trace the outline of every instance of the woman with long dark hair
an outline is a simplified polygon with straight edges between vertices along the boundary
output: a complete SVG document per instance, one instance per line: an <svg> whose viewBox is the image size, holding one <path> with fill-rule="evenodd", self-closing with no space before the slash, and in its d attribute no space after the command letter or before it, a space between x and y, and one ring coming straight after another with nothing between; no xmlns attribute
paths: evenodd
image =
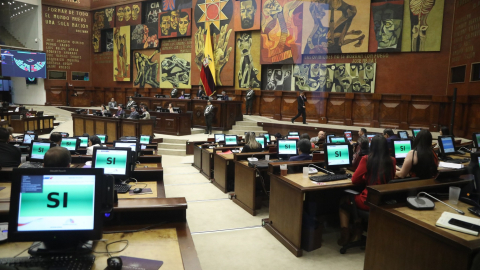
<svg viewBox="0 0 480 270"><path fill-rule="evenodd" d="M389 153L387 141L382 135L376 135L371 142L370 151L368 155L363 156L355 172L352 177L352 183L356 185L362 185L366 187L361 194L355 196L355 202L357 208L368 211L369 207L365 203L368 193L366 186L385 184L394 178L395 174L396 161ZM348 201L348 196L342 199L340 211L341 238L338 240L338 244L342 246L348 242L350 238L349 222L350 218L350 206L351 202ZM357 240L361 236L362 230L360 220L355 220L355 225L353 241Z"/></svg>
<svg viewBox="0 0 480 270"><path fill-rule="evenodd" d="M436 176L438 172L437 166L439 162L438 157L435 153L432 147L432 136L430 132L426 129L422 129L416 136L412 146L412 150L408 152L403 165L402 169L397 169L396 176L400 178L403 178L409 175L412 177L418 177L424 179L432 178Z"/></svg>

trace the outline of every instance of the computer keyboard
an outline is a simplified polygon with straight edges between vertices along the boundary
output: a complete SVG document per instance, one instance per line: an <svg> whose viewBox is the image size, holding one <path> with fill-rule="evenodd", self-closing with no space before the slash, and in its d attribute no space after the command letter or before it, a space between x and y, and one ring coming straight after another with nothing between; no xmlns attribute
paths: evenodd
<svg viewBox="0 0 480 270"><path fill-rule="evenodd" d="M64 255L66 256L44 256L8 258L0 258L0 265L4 265L13 269L23 268L27 269L29 268L44 269L67 270L90 270L94 263L95 259L95 255L88 255L70 256Z"/></svg>
<svg viewBox="0 0 480 270"><path fill-rule="evenodd" d="M31 162L27 161L27 162L20 164L19 168L43 168L43 163L39 162Z"/></svg>
<svg viewBox="0 0 480 270"><path fill-rule="evenodd" d="M470 159L466 158L464 159L454 159L446 160L445 162L449 163L453 163L457 164L466 163L470 162Z"/></svg>
<svg viewBox="0 0 480 270"><path fill-rule="evenodd" d="M118 191L116 192L119 193L126 193L130 190L131 186L132 185L124 184L117 184L114 186L114 190Z"/></svg>
<svg viewBox="0 0 480 270"><path fill-rule="evenodd" d="M326 175L312 176L311 175L310 180L317 182L327 182L341 180L347 179L352 176L348 174L336 174L334 175Z"/></svg>

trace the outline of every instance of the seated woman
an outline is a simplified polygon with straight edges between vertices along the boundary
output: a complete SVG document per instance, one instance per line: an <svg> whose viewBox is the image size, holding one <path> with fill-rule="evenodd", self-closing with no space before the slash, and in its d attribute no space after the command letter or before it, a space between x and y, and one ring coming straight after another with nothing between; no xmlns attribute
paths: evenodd
<svg viewBox="0 0 480 270"><path fill-rule="evenodd" d="M170 113L173 113L174 111L172 105L172 103L169 103L168 105L168 109Z"/></svg>
<svg viewBox="0 0 480 270"><path fill-rule="evenodd" d="M376 135L372 140L369 154L362 157L357 169L352 176L352 183L356 185L362 185L366 187L361 194L355 196L355 203L357 208L368 211L369 207L365 203L368 193L366 186L385 184L395 177L395 166L396 162L394 158L389 155L387 140L381 135ZM337 243L342 246L349 242L350 237L349 222L351 209L351 203L347 197L343 197L341 203L340 210L339 210L341 230L341 237ZM355 241L360 238L363 231L361 225L360 220L354 220L354 234L351 241Z"/></svg>
<svg viewBox="0 0 480 270"><path fill-rule="evenodd" d="M255 152L262 152L263 150L261 144L257 142L255 138L255 134L252 132L247 132L245 138L245 142L246 142L242 150L242 153Z"/></svg>
<svg viewBox="0 0 480 270"><path fill-rule="evenodd" d="M396 177L403 178L408 176L413 177L418 177L422 179L426 179L435 177L438 172L437 166L438 168L439 161L438 157L432 148L432 134L428 130L422 129L416 136L412 146L412 150L408 152L406 157L402 168L397 168Z"/></svg>
<svg viewBox="0 0 480 270"><path fill-rule="evenodd" d="M351 171L356 171L357 168L360 163L361 159L365 156L369 154L369 152L370 148L368 139L364 137L359 137L355 146L352 162Z"/></svg>
<svg viewBox="0 0 480 270"><path fill-rule="evenodd" d="M102 103L100 110L102 116L105 116L106 113L110 113L110 111L106 109L105 105L103 104Z"/></svg>
<svg viewBox="0 0 480 270"><path fill-rule="evenodd" d="M89 138L89 141L87 149L86 155L93 155L93 148L96 147L100 147L102 146L100 138L98 136L94 135Z"/></svg>

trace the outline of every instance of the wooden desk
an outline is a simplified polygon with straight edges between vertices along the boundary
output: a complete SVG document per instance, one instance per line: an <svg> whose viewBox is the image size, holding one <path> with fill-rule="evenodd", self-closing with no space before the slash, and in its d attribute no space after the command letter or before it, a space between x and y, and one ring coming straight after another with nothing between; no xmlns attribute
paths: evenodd
<svg viewBox="0 0 480 270"><path fill-rule="evenodd" d="M257 192L257 185L260 180L261 182L260 175L257 177L257 170L261 175L263 179L265 188L269 191L270 185L270 177L267 172L268 168L253 168L248 166L247 158L253 156L261 159L265 159L265 155L270 155L270 159L272 160L277 158L277 153L260 152L256 153L240 153L234 155L235 168L234 173L235 188L232 201L241 207L250 214L254 216L256 215L256 210L261 207L261 198Z"/></svg>
<svg viewBox="0 0 480 270"><path fill-rule="evenodd" d="M6 120L9 125L11 122L11 116L16 115L22 115L25 113L21 112L15 112L15 109L17 108L13 108L8 112L0 112L0 119ZM37 111L27 111L33 115L36 115Z"/></svg>
<svg viewBox="0 0 480 270"><path fill-rule="evenodd" d="M7 128L9 125L8 121L4 120L0 120L0 127Z"/></svg>
<svg viewBox="0 0 480 270"><path fill-rule="evenodd" d="M226 193L234 190L234 172L235 168L233 160L234 158L234 154L221 154L221 150L217 150L218 149L214 149L214 178L212 179L212 183L223 192Z"/></svg>
<svg viewBox="0 0 480 270"><path fill-rule="evenodd" d="M207 102L206 100L192 99L165 98L143 97L133 97L137 104L145 103L153 112L157 106L161 106L166 109L171 102L173 107L179 107L184 112L192 112L192 126L199 128L206 128L204 112ZM211 100L212 104L215 108L215 116L212 122L212 128L215 130L230 130L236 121L243 121L243 115L241 109L243 102L241 101L223 101Z"/></svg>
<svg viewBox="0 0 480 270"><path fill-rule="evenodd" d="M141 156L138 156L137 159L141 164L144 163L148 163L146 164L153 163L161 163L162 161L162 156L160 155L145 155ZM92 156L90 155L73 155L71 156L72 160L72 163L78 164L87 162L88 161L92 161Z"/></svg>
<svg viewBox="0 0 480 270"><path fill-rule="evenodd" d="M52 131L54 127L53 122L55 120L54 116L43 116L41 117L31 117L23 118L19 120L11 120L10 123L15 133L24 133L28 130L34 130L38 134L47 134Z"/></svg>
<svg viewBox="0 0 480 270"><path fill-rule="evenodd" d="M291 167L305 167L309 164L321 165L323 162L301 161L295 161L291 162L269 164L270 186L270 195L269 218L264 220L264 227L274 236L289 250L298 257L302 256L303 249L310 251L321 247L321 243L322 225L315 228L309 227L302 223L305 212L311 216L318 217L321 215L338 213L338 207L342 192L345 189L354 187L350 179L323 183L315 183L307 178L303 178L303 173L288 174L287 176L280 176L278 172L277 168L281 164L287 164Z"/></svg>
<svg viewBox="0 0 480 270"><path fill-rule="evenodd" d="M11 190L11 183L10 183L2 182L4 183L0 183L0 188L5 187L4 189L0 190L0 201L8 201L10 200Z"/></svg>
<svg viewBox="0 0 480 270"><path fill-rule="evenodd" d="M191 135L192 121L192 112L186 113L182 109L183 113L162 113L153 111L149 114L156 117L156 122L154 130L155 133L163 134L180 136L187 135Z"/></svg>
<svg viewBox="0 0 480 270"><path fill-rule="evenodd" d="M202 147L201 151L201 168L200 173L206 177L210 180L214 178L214 150L217 151L223 150L222 151L235 149L239 150L242 146L221 147L209 148L211 146L215 146L217 145L208 144L204 144L200 146Z"/></svg>
<svg viewBox="0 0 480 270"><path fill-rule="evenodd" d="M194 161L192 165L200 171L202 167L202 146L200 146L206 142L201 141L203 142L199 142L193 143L193 147L192 145L193 151Z"/></svg>
<svg viewBox="0 0 480 270"><path fill-rule="evenodd" d="M81 114L72 114L74 132L73 136L80 136L85 133L92 134L107 134L109 141L117 140L121 137L126 136L133 136L140 137L140 135L153 135L153 120L146 120L122 119L111 117L105 117Z"/></svg>
<svg viewBox="0 0 480 270"><path fill-rule="evenodd" d="M439 182L433 179L423 180L407 183L400 183L368 187L368 196L367 201L370 207L370 212L364 269L428 269L445 270L449 269L464 270L470 270L473 257L479 254L480 248L480 238L434 226L436 222L444 211L457 213L450 208L436 201L434 210L420 211L409 209L404 202L407 196L415 195L420 191L448 192L449 186L463 186L471 182L470 178L465 177L464 180L452 182ZM465 212L466 216L476 217L467 210L470 206L460 202L455 207ZM387 205L383 202L397 197L397 205Z"/></svg>

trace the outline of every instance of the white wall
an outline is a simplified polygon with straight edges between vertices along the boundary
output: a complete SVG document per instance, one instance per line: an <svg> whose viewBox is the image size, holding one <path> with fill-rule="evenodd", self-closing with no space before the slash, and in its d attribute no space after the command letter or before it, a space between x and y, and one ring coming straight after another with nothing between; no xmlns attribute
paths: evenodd
<svg viewBox="0 0 480 270"><path fill-rule="evenodd" d="M32 49L43 50L43 35L41 7L41 0L17 0L18 2L22 2L34 5L37 5L33 12L29 12L25 15L20 15L10 23L11 33L22 42L26 42L26 47ZM18 104L44 105L46 101L46 93L44 87L44 80L39 77L37 85L26 85L25 78L12 78L12 99L13 103ZM35 38L37 38L37 42L35 42Z"/></svg>

